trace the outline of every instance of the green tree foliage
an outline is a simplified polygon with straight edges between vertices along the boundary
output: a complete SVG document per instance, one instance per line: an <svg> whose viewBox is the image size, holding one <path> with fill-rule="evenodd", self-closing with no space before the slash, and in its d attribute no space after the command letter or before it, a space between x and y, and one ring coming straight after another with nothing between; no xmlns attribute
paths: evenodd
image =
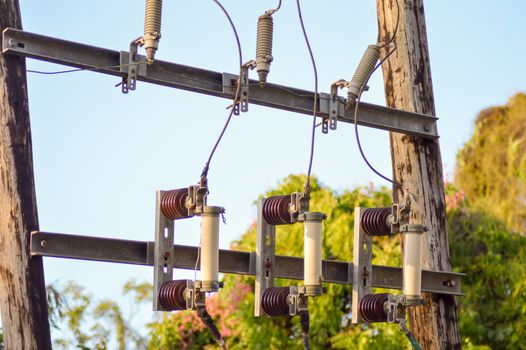
<svg viewBox="0 0 526 350"><path fill-rule="evenodd" d="M493 107L482 111L476 120L473 136L458 153L455 180L457 187L464 190L471 203L479 209L489 212L499 218L508 226L525 235L526 232L526 94L519 93L512 97L505 106Z"/></svg>
<svg viewBox="0 0 526 350"><path fill-rule="evenodd" d="M53 340L55 348L69 349L73 348L85 350L91 349L102 350L107 349L112 334L119 350L127 349L129 344L133 344L136 349L144 349L145 341L138 332L131 327L131 320L133 313L126 319L118 303L108 299L94 302L92 296L82 287L71 281L62 286L53 284L47 287L47 295L51 325L58 335ZM135 302L142 302L151 299L151 285L147 283L137 283L133 280L124 285L123 294L130 295Z"/></svg>
<svg viewBox="0 0 526 350"><path fill-rule="evenodd" d="M448 216L452 262L456 269L467 274L463 281L463 290L467 296L458 298L459 303L461 330L464 343L469 350L469 345L487 346L479 349L526 349L525 339L526 333L526 237L510 231L502 221L487 213L482 213L467 207L460 207L450 212Z"/></svg>

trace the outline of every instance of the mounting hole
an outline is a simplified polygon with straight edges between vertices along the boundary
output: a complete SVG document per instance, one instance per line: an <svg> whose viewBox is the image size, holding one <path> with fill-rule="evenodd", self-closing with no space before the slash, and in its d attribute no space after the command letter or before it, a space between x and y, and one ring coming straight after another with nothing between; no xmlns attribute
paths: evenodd
<svg viewBox="0 0 526 350"><path fill-rule="evenodd" d="M21 42L20 41L17 45L18 49L19 48L25 49L25 44Z"/></svg>

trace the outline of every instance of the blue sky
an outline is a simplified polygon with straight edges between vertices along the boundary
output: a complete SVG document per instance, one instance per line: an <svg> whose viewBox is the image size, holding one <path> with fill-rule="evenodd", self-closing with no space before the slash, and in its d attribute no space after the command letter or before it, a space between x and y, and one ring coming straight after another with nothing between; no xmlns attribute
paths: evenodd
<svg viewBox="0 0 526 350"><path fill-rule="evenodd" d="M136 92L124 95L114 85L119 82L117 78L91 72L82 72L55 76L28 75L38 207L41 230L139 240L153 240L155 190L188 186L195 183L227 115L229 101L139 82ZM456 151L471 135L473 121L478 111L489 106L505 103L508 97L526 88L525 49L524 45L526 1L427 0L425 5L432 74L443 159L447 173L453 172ZM254 199L290 173L305 173L307 166L311 119L301 115L250 105L250 113L234 118L215 156L209 174L210 194L209 203L227 207L227 225L221 227L221 246L225 247L242 234L255 217ZM127 50L130 41L142 34L144 2L135 0L49 1L20 0L24 30L116 50ZM366 46L375 42L377 34L375 1L304 1L302 5L304 19L318 67L321 91L328 92L331 83L341 78L350 79ZM236 74L238 67L236 43L226 18L212 1L164 1L162 36L157 59ZM370 172L359 156L351 125L340 124L337 131L324 136L318 133L313 172L324 184L340 190L371 182L380 185L388 185ZM297 17L295 2L285 0L281 10L274 17L274 61L268 78L271 82L313 91L313 73ZM54 259L45 259L46 282L74 279L99 297L119 297L121 286L129 279L152 280L151 268ZM274 1L245 2L224 0L240 34L244 62L255 57L256 17L276 5ZM372 163L390 176L390 155L387 132L361 128L363 146ZM176 224L176 243L198 245L199 223L196 219ZM373 78L363 101L384 105L382 78L379 71ZM61 70L60 66L29 60L28 69ZM184 272L175 271L176 278L190 276Z"/></svg>

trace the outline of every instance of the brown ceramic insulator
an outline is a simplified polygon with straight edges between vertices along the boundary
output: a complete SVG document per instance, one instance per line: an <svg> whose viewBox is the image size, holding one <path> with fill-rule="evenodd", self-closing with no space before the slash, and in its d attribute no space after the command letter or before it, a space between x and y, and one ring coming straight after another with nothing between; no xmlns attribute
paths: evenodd
<svg viewBox="0 0 526 350"><path fill-rule="evenodd" d="M271 287L266 289L262 296L261 301L261 306L263 310L267 315L272 316L285 316L289 315L289 306L287 302L287 298L290 292L290 287Z"/></svg>
<svg viewBox="0 0 526 350"><path fill-rule="evenodd" d="M291 203L291 195L282 195L280 196L274 196L268 197L265 201L263 205L263 216L266 222L272 225L292 224L291 216L289 211L289 207Z"/></svg>
<svg viewBox="0 0 526 350"><path fill-rule="evenodd" d="M186 306L185 291L187 287L187 280L175 280L171 281L164 282L159 291L158 300L161 305L164 309L168 311L179 310L185 310Z"/></svg>
<svg viewBox="0 0 526 350"><path fill-rule="evenodd" d="M180 188L182 189L177 189L166 191L162 194L160 205L160 208L164 216L172 220L174 220L191 217L193 215L188 215L188 210L186 206L186 200L188 196L188 188Z"/></svg>
<svg viewBox="0 0 526 350"><path fill-rule="evenodd" d="M364 232L369 235L374 236L382 236L391 234L391 229L387 222L389 215L391 215L391 207L386 207L384 208L369 208L364 210L362 215L361 222L361 227Z"/></svg>
<svg viewBox="0 0 526 350"><path fill-rule="evenodd" d="M387 322L387 314L384 308L384 304L388 301L388 293L381 293L379 294L373 294L367 295L363 297L359 304L359 312L361 317L366 323L383 322Z"/></svg>

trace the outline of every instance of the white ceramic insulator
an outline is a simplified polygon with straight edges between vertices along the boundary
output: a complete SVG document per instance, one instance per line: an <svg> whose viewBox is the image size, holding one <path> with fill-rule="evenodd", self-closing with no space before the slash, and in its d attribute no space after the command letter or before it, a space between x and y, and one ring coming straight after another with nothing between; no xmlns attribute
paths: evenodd
<svg viewBox="0 0 526 350"><path fill-rule="evenodd" d="M201 241L200 264L200 277L201 281L209 281L214 282L218 281L219 230L219 218L221 211L208 208L212 208L223 209L218 207L205 207L204 211L201 216Z"/></svg>
<svg viewBox="0 0 526 350"><path fill-rule="evenodd" d="M322 220L306 220L304 224L304 286L322 286Z"/></svg>
<svg viewBox="0 0 526 350"><path fill-rule="evenodd" d="M405 233L403 260L403 294L409 303L420 300L421 296L421 277L422 273L421 262L421 255L422 233Z"/></svg>

